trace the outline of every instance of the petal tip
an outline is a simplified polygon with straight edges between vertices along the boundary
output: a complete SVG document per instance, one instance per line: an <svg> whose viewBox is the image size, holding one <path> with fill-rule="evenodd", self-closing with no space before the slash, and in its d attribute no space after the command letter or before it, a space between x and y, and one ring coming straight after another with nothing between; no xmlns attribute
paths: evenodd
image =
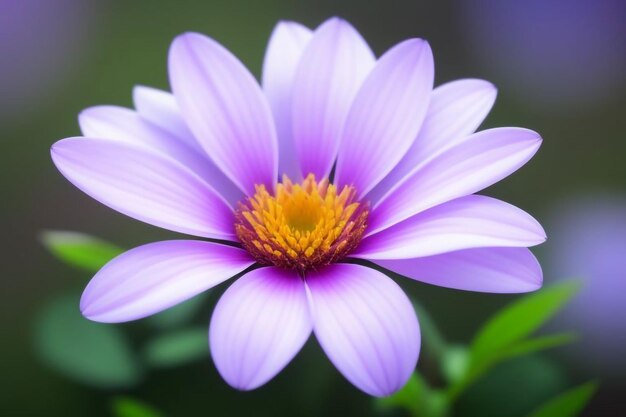
<svg viewBox="0 0 626 417"><path fill-rule="evenodd" d="M139 97L140 96L144 93L148 93L151 89L152 88L139 84L137 84L132 87L132 91L131 94L134 105L135 103L135 108Z"/></svg>
<svg viewBox="0 0 626 417"><path fill-rule="evenodd" d="M328 24L337 24L348 23L347 21L342 18L338 16L332 16L323 22L320 26Z"/></svg>

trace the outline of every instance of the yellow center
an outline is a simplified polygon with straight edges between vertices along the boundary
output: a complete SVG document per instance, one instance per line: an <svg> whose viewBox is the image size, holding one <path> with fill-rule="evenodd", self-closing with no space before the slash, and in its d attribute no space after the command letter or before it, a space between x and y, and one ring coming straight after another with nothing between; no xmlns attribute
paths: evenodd
<svg viewBox="0 0 626 417"><path fill-rule="evenodd" d="M346 186L339 192L336 186L325 180L317 182L313 174L309 174L301 184L294 184L284 175L282 183L277 184L275 194L271 195L264 186L256 186L256 194L240 204L237 211L235 229L241 243L260 263L274 265L285 268L294 269L303 274L308 270L316 269L339 260L345 256L357 246L365 230L368 213L368 205L357 201L354 187Z"/></svg>

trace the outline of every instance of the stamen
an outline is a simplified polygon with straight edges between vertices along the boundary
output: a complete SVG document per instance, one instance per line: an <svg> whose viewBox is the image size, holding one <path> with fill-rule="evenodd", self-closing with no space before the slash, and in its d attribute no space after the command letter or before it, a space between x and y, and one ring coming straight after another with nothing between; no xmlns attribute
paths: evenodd
<svg viewBox="0 0 626 417"><path fill-rule="evenodd" d="M365 231L368 214L368 205L356 200L356 190L350 186L345 186L339 193L336 186L329 183L327 179L317 182L313 174L309 174L301 184L293 184L286 175L281 183L277 184L275 195L271 195L263 185L256 186L256 194L240 204L236 214L235 230L243 247L247 250L262 264L297 270L301 274L340 260L356 248Z"/></svg>

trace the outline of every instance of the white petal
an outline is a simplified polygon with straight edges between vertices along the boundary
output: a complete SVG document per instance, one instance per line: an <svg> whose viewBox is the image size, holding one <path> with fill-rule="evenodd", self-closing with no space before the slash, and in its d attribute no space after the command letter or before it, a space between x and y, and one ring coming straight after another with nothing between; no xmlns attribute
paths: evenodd
<svg viewBox="0 0 626 417"><path fill-rule="evenodd" d="M178 105L175 98L171 93L151 87L137 85L133 89L133 99L134 105L138 113L148 121L174 135L196 149L201 149L200 145L196 140L183 119Z"/></svg>

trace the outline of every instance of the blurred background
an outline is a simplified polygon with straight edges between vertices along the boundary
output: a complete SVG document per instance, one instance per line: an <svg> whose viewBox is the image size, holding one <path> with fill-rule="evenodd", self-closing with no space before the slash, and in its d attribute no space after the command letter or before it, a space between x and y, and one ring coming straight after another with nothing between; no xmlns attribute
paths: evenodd
<svg viewBox="0 0 626 417"><path fill-rule="evenodd" d="M626 388L626 237L626 4L623 0L422 1L273 1L209 0L187 1L0 0L0 209L2 257L0 278L1 366L0 415L110 416L112 399L122 394L144 400L171 416L213 415L298 416L378 415L370 398L356 390L338 374L313 340L275 380L251 393L239 393L223 383L205 351L194 352L198 359L178 366L145 366L142 356L158 364L159 351L144 351L145 342L168 325L166 320L109 326L86 343L80 336L94 330L77 312L80 292L92 274L60 263L41 245L41 232L49 228L86 232L126 248L173 236L114 212L74 188L54 169L49 156L49 145L61 138L78 135L77 112L98 103L131 106L131 88L138 83L168 89L166 58L170 41L182 31L202 31L227 46L259 77L265 46L273 26L280 19L295 20L313 28L330 16L339 15L354 24L378 54L407 37L427 38L435 53L436 85L457 78L474 77L488 79L500 89L496 105L482 127L523 126L538 131L545 140L537 156L520 171L485 192L526 209L543 223L550 239L535 251L543 263L546 285L569 277L585 282L577 298L549 324L553 329L578 331L581 340L568 347L519 359L479 382L458 401L458 415L525 415L533 405L574 384L597 378L601 388L587 410L588 415L612 415ZM448 290L412 282L402 286L427 309L449 341L467 343L485 318L517 297ZM189 321L205 331L211 309L224 287L209 292ZM99 380L80 373L95 366ZM101 346L110 346L103 356L95 355ZM70 354L74 364L62 363ZM418 366L428 367L428 357Z"/></svg>

